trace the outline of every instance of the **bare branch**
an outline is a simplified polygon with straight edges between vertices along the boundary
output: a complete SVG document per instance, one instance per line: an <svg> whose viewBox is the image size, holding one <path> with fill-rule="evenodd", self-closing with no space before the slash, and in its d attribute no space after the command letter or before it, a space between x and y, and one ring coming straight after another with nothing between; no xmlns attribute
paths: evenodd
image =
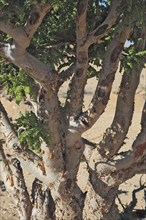
<svg viewBox="0 0 146 220"><path fill-rule="evenodd" d="M54 91L56 86L57 86L58 74L51 68L33 56L26 52L24 53L20 52L18 48L14 45L0 43L0 55L5 58L9 60L10 62L23 69L27 73L34 79L44 86L46 88Z"/></svg>
<svg viewBox="0 0 146 220"><path fill-rule="evenodd" d="M78 116L73 125L73 123L71 123L73 128L76 124L75 123L77 123L77 129L81 132L83 132L90 128L97 120L104 111L108 102L110 95L112 87L112 86L118 66L119 62L119 58L121 53L122 52L125 40L127 39L130 33L130 29L129 27L125 27L122 33L114 37L110 43L105 56L103 64L103 68L102 68L99 79L94 96L89 107L87 111Z"/></svg>
<svg viewBox="0 0 146 220"><path fill-rule="evenodd" d="M98 42L110 29L115 23L116 22L119 15L120 14L118 10L121 5L122 1L123 0L113 0L111 6L110 10L107 17L104 22L97 27L96 27L94 31L91 32L88 36L87 41L87 45L89 46L94 43Z"/></svg>
<svg viewBox="0 0 146 220"><path fill-rule="evenodd" d="M34 2L33 7L30 13L30 15L24 27L17 27L13 24L8 21L4 18L4 13L1 12L0 26L0 30L5 33L10 35L16 43L17 44L24 50L28 47L34 34L42 22L43 19L48 12L51 8L50 2L42 5L42 4L37 3L37 1Z"/></svg>
<svg viewBox="0 0 146 220"><path fill-rule="evenodd" d="M47 13L50 11L51 7L50 3L43 4L43 5L36 2L38 1L35 1L35 4L34 2L33 7L30 13L28 20L25 25L24 28L24 30L28 38L29 38L29 43L24 47L28 47L33 36L36 31L42 22L42 21Z"/></svg>
<svg viewBox="0 0 146 220"><path fill-rule="evenodd" d="M133 211L135 207L136 206L138 201L136 196L137 192L138 192L146 188L146 187L144 184L142 185L136 189L133 190L132 195L132 200L129 205L125 208L125 211L128 212Z"/></svg>
<svg viewBox="0 0 146 220"><path fill-rule="evenodd" d="M77 43L79 46L83 45L84 42L86 38L87 34L87 26L86 19L87 13L88 1L90 0L78 0L77 10L77 14L76 29Z"/></svg>
<svg viewBox="0 0 146 220"><path fill-rule="evenodd" d="M101 175L105 175L112 174L114 178L118 179L117 180L117 184L120 184L128 179L132 178L135 174L145 172L146 158L146 112L146 102L145 102L142 114L141 124L142 126L141 132L138 135L132 146L132 150L127 152L124 157L123 159L115 160L111 160L107 161L104 160L97 163L96 162L96 167L97 173Z"/></svg>
<svg viewBox="0 0 146 220"><path fill-rule="evenodd" d="M13 24L8 21L4 18L2 17L4 16L0 16L0 30L5 33L11 36L17 43L18 44L23 46L25 43L28 44L28 38L26 33L23 28L19 27L17 27Z"/></svg>
<svg viewBox="0 0 146 220"><path fill-rule="evenodd" d="M76 71L69 86L69 89L67 95L66 104L65 106L68 111L68 113L66 114L72 115L76 115L80 113L82 109L82 106L84 94L84 89L87 79L88 58L88 48L85 44L86 39L87 35L87 25L86 18L87 14L88 0L80 0L78 1L77 10L76 30L77 52L76 50L77 56L77 66Z"/></svg>
<svg viewBox="0 0 146 220"><path fill-rule="evenodd" d="M83 159L88 163L90 161L92 154L94 151L94 150L97 146L97 144L88 140L84 138L82 138L82 140L85 145L84 153L82 154L84 154Z"/></svg>
<svg viewBox="0 0 146 220"><path fill-rule="evenodd" d="M146 101L143 108L141 123L141 127L142 125L141 131L138 135L132 146L132 150L124 159L118 160L116 164L117 170L125 169L130 167L134 165L134 164L138 164L142 159L142 158L146 156Z"/></svg>
<svg viewBox="0 0 146 220"><path fill-rule="evenodd" d="M139 64L141 65L136 68L133 68L129 73L125 72L124 73L121 84L120 89L118 96L116 110L113 122L112 123L111 127L108 128L105 133L103 139L99 144L100 149L100 153L107 158L109 158L116 154L122 145L127 133L132 120L133 113L134 109L134 101L136 90L138 86L140 78L140 75L142 71L145 61L144 61ZM139 44L137 50L137 52L145 50L146 45L145 43L146 31L145 34L140 37L143 39Z"/></svg>
<svg viewBox="0 0 146 220"><path fill-rule="evenodd" d="M71 75L72 76L76 69L76 63L73 63L67 70L63 70L59 75L59 79L57 87L59 89L62 84L69 79L70 79Z"/></svg>
<svg viewBox="0 0 146 220"><path fill-rule="evenodd" d="M117 184L119 185L123 183L129 179L130 179L137 174L145 174L146 164L146 156L145 156L135 163L130 164L129 166L125 166L124 168L124 165L122 170L122 165L120 170L119 167L118 168L116 164L117 169L116 167L116 169L111 172L112 177L115 179ZM126 161L122 161L120 162L124 162Z"/></svg>
<svg viewBox="0 0 146 220"><path fill-rule="evenodd" d="M29 159L35 162L36 160L36 163L41 163L42 161L42 159L37 155L33 152L29 150L22 146L23 147L19 148L18 139L13 129L11 123L10 125L9 119L5 110L1 102L0 103L0 120L1 118L0 123L1 131L2 131L4 136L7 138L8 138L8 143L6 143L10 146L12 146L12 151L15 151L16 149L16 152L21 154L28 158Z"/></svg>

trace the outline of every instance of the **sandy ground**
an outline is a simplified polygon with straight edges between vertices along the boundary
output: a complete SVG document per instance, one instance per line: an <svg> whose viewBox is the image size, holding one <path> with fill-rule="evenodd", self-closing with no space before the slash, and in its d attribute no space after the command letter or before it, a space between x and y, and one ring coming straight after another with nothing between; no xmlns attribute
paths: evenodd
<svg viewBox="0 0 146 220"><path fill-rule="evenodd" d="M117 93L119 89L119 86L121 78L121 74L117 74L113 87L112 92L109 103L104 114L100 118L96 124L89 131L84 134L84 138L85 137L92 141L96 142L100 141L106 129L111 123L114 116L115 107L116 105ZM123 149L131 148L130 147L133 141L138 133L140 129L140 124L141 112L146 95L146 69L144 69L142 74L140 83L136 93L135 102L135 110L132 123L127 136L128 138L125 145ZM5 192L0 191L0 220L18 220L17 214L16 207L9 195ZM120 186L120 189L126 192L126 193L120 195L121 200L123 204L127 204L131 201L131 197L133 189L136 189L139 185L140 175L137 175L131 179ZM86 109L91 100L97 83L97 80L94 78L89 80L85 90L85 98L84 103ZM4 103L10 117L17 117L20 110L24 112L25 106L22 104L21 106L17 106L12 102L6 102ZM137 194L138 202L137 208L144 208L145 204L144 199L144 192L142 191ZM60 90L60 100L64 103L68 82ZM80 184L85 190L86 184L86 177L82 176L80 171ZM26 176L28 187L29 188L31 184L30 183L32 179L32 175L27 172L25 174ZM142 176L142 182L146 182L146 176ZM122 210L122 208L119 204L119 209ZM3 102L3 98L1 97L1 98Z"/></svg>

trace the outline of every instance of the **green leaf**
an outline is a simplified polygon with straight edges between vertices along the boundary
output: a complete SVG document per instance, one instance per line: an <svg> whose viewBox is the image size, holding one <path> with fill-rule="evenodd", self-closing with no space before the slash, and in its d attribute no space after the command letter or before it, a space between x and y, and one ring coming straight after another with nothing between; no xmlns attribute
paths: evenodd
<svg viewBox="0 0 146 220"><path fill-rule="evenodd" d="M41 143L40 138L47 144L49 144L50 139L50 135L48 133L45 129L43 123L39 121L33 112L26 112L25 114L21 114L19 118L15 120L14 127L15 125L15 129L18 134L20 143L24 143L27 144L30 149L34 151L39 152L40 150ZM23 127L24 129L20 134L19 132L19 128L20 128Z"/></svg>

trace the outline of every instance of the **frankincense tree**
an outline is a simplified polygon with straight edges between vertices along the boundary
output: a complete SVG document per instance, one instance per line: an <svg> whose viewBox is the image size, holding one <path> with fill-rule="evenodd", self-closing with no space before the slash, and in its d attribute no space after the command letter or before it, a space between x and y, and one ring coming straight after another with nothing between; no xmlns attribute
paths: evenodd
<svg viewBox="0 0 146 220"><path fill-rule="evenodd" d="M15 121L10 119L1 101L0 104L0 130L1 134L0 155L1 175L1 179L17 205L20 220L54 219L71 220L80 219L104 220L119 219L119 213L115 201L120 184L137 174L145 173L146 159L146 103L141 114L141 131L135 138L131 150L126 152L121 160L116 157L124 142L133 117L135 95L139 82L140 76L146 60L146 0L62 0L0 0L0 54L1 58L0 89L7 91L7 97L10 101L14 99L18 105L21 101L31 105L32 111L22 115ZM85 150L89 142L82 137L83 133L91 128L103 113L108 103L116 73L119 65L122 76L122 79L117 99L114 119L110 127L106 129L102 141L90 148L90 157ZM84 91L87 80L92 77L97 77L97 87L87 111L83 109ZM77 177L80 164L84 159L89 176L86 193L78 186ZM32 194L28 193L23 172L25 168L35 176L32 186ZM59 102L58 91L66 80L70 80L65 103ZM124 47L126 40L132 43L128 48Z"/></svg>

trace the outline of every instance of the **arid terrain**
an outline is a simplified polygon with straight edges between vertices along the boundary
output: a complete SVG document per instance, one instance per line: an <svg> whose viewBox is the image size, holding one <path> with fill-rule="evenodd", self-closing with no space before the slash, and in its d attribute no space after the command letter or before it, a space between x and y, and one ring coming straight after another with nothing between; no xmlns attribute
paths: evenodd
<svg viewBox="0 0 146 220"><path fill-rule="evenodd" d="M116 103L117 95L121 78L121 74L119 73L116 78L114 83L110 100L107 106L106 110L95 125L89 131L84 134L84 136L91 141L98 143L101 139L107 127L111 124L114 114ZM144 69L142 74L140 83L136 93L135 102L135 110L132 123L128 133L126 143L122 148L122 150L126 150L131 147L133 141L138 133L140 129L140 123L141 113L144 101L146 97L146 69ZM0 190L0 220L18 220L17 212L17 208L13 201L7 193ZM125 191L125 193L123 193L119 196L123 204L127 204L131 201L132 191L139 187L140 175L136 175L136 176L128 181L121 185L120 190ZM19 106L18 106L12 102L4 101L1 93L1 99L3 102L10 117L18 117L18 111L24 111L25 107L23 103ZM84 103L85 109L88 105L93 95L97 82L95 78L89 80L85 90L85 98ZM83 190L87 189L86 188L86 176L84 171L84 176L82 176L82 172L84 168L84 164L83 163L79 173L79 183ZM145 207L144 195L144 191L137 193L138 203L136 208L140 209ZM67 84L65 84L60 91L60 99L63 103L66 94ZM25 174L27 180L28 188L30 188L31 183L33 179L32 175L26 171ZM142 182L146 182L146 176L142 176ZM122 206L119 203L119 208L122 212Z"/></svg>

